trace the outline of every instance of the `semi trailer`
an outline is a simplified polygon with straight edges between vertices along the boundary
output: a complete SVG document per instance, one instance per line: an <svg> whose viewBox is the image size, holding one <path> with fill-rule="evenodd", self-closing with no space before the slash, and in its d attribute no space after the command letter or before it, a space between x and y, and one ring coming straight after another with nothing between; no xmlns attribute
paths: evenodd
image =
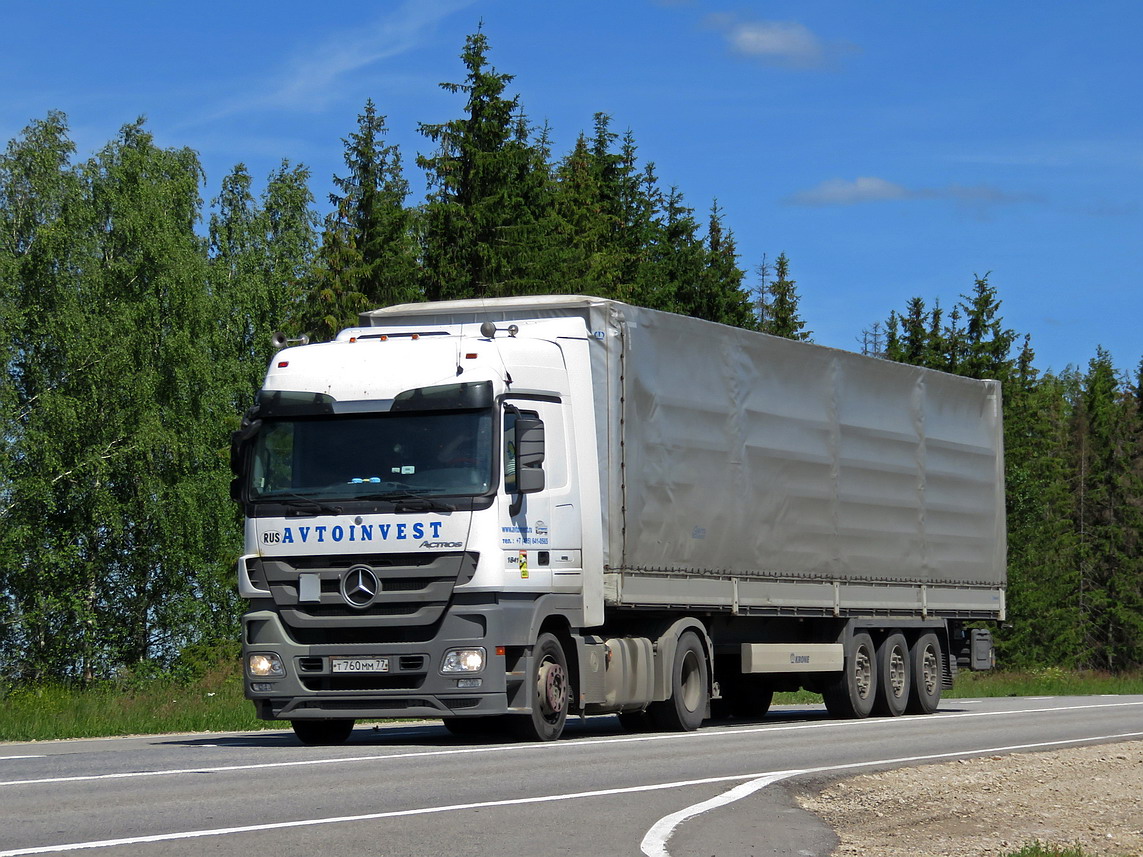
<svg viewBox="0 0 1143 857"><path fill-rule="evenodd" d="M239 593L249 604L242 621L245 691L262 720L287 720L306 744L342 743L358 719L439 718L456 734L506 730L530 740L556 740L569 716L615 713L629 729L695 730L706 718L763 716L775 691L803 688L820 693L831 716L855 718L933 712L960 666L991 666L990 621L1004 620L1006 555L1000 385L594 297L564 295L407 304L370 311L332 341L282 347L232 443L232 496L244 510L246 547L237 567Z"/></svg>

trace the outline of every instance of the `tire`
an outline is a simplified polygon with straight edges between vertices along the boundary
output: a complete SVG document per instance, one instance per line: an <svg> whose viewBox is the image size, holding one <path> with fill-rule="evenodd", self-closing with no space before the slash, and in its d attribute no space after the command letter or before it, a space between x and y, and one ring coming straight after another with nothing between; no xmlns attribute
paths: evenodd
<svg viewBox="0 0 1143 857"><path fill-rule="evenodd" d="M529 680L532 690L530 715L514 716L514 731L521 740L532 741L552 741L559 738L565 725L571 698L570 676L563 647L557 638L549 633L542 633L533 648Z"/></svg>
<svg viewBox="0 0 1143 857"><path fill-rule="evenodd" d="M936 711L939 705L943 689L943 655L938 637L932 633L926 633L919 637L910 648L911 672L911 690L907 709L910 713L921 714L930 714Z"/></svg>
<svg viewBox="0 0 1143 857"><path fill-rule="evenodd" d="M669 731L693 731L699 727L705 718L709 700L709 671L704 648L695 632L687 631L680 636L675 652L671 673L671 696L667 700L652 703L648 710L659 728Z"/></svg>
<svg viewBox="0 0 1143 857"><path fill-rule="evenodd" d="M291 721L292 728L297 738L304 744L314 746L331 746L343 744L351 735L355 721L351 719L338 719L334 720L297 720Z"/></svg>
<svg viewBox="0 0 1143 857"><path fill-rule="evenodd" d="M885 716L899 716L905 713L909 702L912 682L912 673L910 655L907 642L901 633L896 632L889 635L877 649L877 678L878 690L874 707L874 713Z"/></svg>
<svg viewBox="0 0 1143 857"><path fill-rule="evenodd" d="M848 719L866 718L872 711L877 697L877 663L876 652L871 637L866 633L856 633L845 642L844 669L823 687L823 699L827 709L833 717Z"/></svg>

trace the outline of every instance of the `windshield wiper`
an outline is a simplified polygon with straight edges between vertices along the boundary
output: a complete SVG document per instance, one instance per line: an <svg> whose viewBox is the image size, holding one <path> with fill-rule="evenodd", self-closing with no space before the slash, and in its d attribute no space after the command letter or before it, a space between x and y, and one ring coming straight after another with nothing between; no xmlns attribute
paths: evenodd
<svg viewBox="0 0 1143 857"><path fill-rule="evenodd" d="M323 513L337 515L343 514L343 507L323 502L312 497L292 492L284 492L264 496L258 499L263 501L276 502L295 508L304 509L314 514Z"/></svg>
<svg viewBox="0 0 1143 857"><path fill-rule="evenodd" d="M413 511L425 511L429 510L447 512L455 511L455 506L425 495L404 491L381 493L362 495L358 499L394 501L395 505L394 511L398 512Z"/></svg>

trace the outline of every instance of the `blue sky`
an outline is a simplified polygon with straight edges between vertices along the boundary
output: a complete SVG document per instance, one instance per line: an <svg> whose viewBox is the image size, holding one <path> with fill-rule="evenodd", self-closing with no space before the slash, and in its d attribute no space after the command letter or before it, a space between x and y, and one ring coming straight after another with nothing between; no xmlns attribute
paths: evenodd
<svg viewBox="0 0 1143 857"><path fill-rule="evenodd" d="M596 112L609 113L616 131L632 130L643 162L653 161L664 186L676 185L702 220L717 198L753 283L761 257L787 253L815 342L855 350L862 331L916 295L949 307L986 271L1000 293L1006 325L1031 336L1040 369L1083 368L1102 344L1122 370L1134 370L1142 355L1143 273L1143 3L914 2L663 0L557 3L516 0L197 2L0 2L6 36L0 59L0 134L6 141L52 109L65 111L81 156L90 155L140 114L160 144L197 149L208 177L202 194L209 202L234 163L245 162L259 183L285 158L312 168L314 197L323 202L366 97L374 99L403 155L415 202L426 192L414 155L432 150L416 126L457 117L464 101L437 86L464 77L458 56L465 38L482 20L496 70L516 76L511 87L534 124L549 123L556 154L565 154Z"/></svg>

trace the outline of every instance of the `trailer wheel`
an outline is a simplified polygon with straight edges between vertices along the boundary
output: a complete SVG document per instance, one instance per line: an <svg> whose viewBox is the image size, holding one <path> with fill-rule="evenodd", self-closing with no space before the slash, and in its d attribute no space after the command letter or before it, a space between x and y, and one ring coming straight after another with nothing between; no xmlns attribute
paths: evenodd
<svg viewBox="0 0 1143 857"><path fill-rule="evenodd" d="M911 672L912 682L907 710L911 713L930 714L937 710L943 690L943 676L942 653L939 640L934 633L926 633L917 639L910 648Z"/></svg>
<svg viewBox="0 0 1143 857"><path fill-rule="evenodd" d="M877 648L878 691L874 708L874 712L881 715L900 716L905 712L910 698L912 675L908 645L902 633L892 633Z"/></svg>
<svg viewBox="0 0 1143 857"><path fill-rule="evenodd" d="M823 700L830 715L840 718L865 718L871 713L877 696L876 652L871 638L866 632L852 635L845 645L843 671L823 687Z"/></svg>
<svg viewBox="0 0 1143 857"><path fill-rule="evenodd" d="M550 633L543 633L538 638L533 650L530 682L533 689L530 714L513 717L516 734L524 741L550 741L559 738L565 725L571 696L570 679L565 652L558 639Z"/></svg>
<svg viewBox="0 0 1143 857"><path fill-rule="evenodd" d="M648 708L657 726L667 731L692 731L698 728L705 718L709 695L709 674L705 653L697 635L688 631L679 636L671 672L671 695L667 700L653 703Z"/></svg>
<svg viewBox="0 0 1143 857"><path fill-rule="evenodd" d="M325 720L295 720L290 723L296 736L303 744L315 746L330 746L343 744L349 737L353 730L355 721L351 719Z"/></svg>

